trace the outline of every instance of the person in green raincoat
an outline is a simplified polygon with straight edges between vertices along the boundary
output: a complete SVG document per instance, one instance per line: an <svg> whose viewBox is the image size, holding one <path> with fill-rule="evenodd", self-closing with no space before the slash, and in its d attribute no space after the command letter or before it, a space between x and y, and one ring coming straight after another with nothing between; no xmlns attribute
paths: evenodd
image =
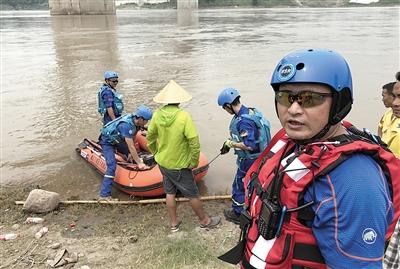
<svg viewBox="0 0 400 269"><path fill-rule="evenodd" d="M179 107L180 103L189 101L192 98L190 94L173 80L171 80L153 99L154 102L163 104L163 106L155 111L147 133L148 147L153 154L163 176L163 184L166 195L166 200L167 210L170 218L171 232L178 231L181 223L177 215L177 208L175 199L178 189L184 197L189 198L191 207L199 219L201 228L215 228L220 222L220 216L209 217L203 207L200 196L192 171L199 164L200 146L199 137L196 129L190 114Z"/></svg>

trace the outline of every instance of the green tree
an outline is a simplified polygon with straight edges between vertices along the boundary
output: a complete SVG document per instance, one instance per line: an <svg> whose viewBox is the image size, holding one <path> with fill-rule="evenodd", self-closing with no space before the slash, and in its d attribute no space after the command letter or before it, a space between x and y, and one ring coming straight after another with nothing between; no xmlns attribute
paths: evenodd
<svg viewBox="0 0 400 269"><path fill-rule="evenodd" d="M48 8L48 0L0 0L0 3L1 9L43 9Z"/></svg>

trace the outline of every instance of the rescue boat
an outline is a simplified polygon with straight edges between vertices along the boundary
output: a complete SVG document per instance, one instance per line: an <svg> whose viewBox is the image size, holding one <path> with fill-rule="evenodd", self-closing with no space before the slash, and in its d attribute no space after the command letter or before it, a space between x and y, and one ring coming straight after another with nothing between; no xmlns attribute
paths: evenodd
<svg viewBox="0 0 400 269"><path fill-rule="evenodd" d="M140 130L136 136L135 146L139 155L150 168L147 170L139 170L136 164L128 163L121 154L116 153L117 166L114 181L114 186L126 193L134 196L145 197L152 197L165 195L162 183L162 176L159 167L155 161L153 156L149 151L147 145L147 140ZM89 139L84 139L78 146L76 150L79 155L99 172L104 175L106 168L106 162L102 152L101 145L94 141ZM200 181L207 173L209 165L204 154L200 153L199 163L198 167L193 169L193 172L196 182Z"/></svg>

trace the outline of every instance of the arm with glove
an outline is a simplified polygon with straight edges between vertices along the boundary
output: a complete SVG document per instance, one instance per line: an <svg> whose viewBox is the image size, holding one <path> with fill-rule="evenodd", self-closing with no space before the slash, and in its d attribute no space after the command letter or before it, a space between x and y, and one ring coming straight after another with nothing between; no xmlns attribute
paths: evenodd
<svg viewBox="0 0 400 269"><path fill-rule="evenodd" d="M252 150L252 148L248 147L242 142L236 142L231 139L226 139L228 140L225 140L220 150L220 153L223 155L229 152L231 148L235 148L243 150Z"/></svg>

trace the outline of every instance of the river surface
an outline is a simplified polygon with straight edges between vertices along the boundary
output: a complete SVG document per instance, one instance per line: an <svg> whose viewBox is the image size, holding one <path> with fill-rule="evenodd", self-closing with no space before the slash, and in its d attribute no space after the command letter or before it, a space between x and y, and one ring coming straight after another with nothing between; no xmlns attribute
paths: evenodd
<svg viewBox="0 0 400 269"><path fill-rule="evenodd" d="M220 90L228 86L237 88L241 92L243 104L260 109L271 122L272 132L276 132L280 126L275 114L272 88L268 85L272 70L283 55L295 49L314 47L330 48L339 52L347 59L352 69L355 94L355 103L348 118L359 127L366 127L375 132L377 124L385 109L381 101L381 86L394 79L395 72L400 70L399 55L399 8L342 8L320 9L295 8L287 9L232 9L200 10L196 12L178 12L174 10L142 10L118 11L116 16L50 16L48 11L2 12L0 17L1 27L1 186L39 184L43 188L59 192L65 197L95 198L102 178L74 152L76 147L85 137L97 139L101 125L97 107L97 92L102 82L103 70L117 70L120 75L119 91L124 95L126 111L132 111L141 103L157 108L151 98L172 78L193 94L193 100L183 105L192 115L199 132L203 152L211 159L218 154L221 144L228 136L229 115L217 106L216 99ZM235 160L231 153L218 158L211 165L202 187L203 194L229 193L235 170Z"/></svg>

